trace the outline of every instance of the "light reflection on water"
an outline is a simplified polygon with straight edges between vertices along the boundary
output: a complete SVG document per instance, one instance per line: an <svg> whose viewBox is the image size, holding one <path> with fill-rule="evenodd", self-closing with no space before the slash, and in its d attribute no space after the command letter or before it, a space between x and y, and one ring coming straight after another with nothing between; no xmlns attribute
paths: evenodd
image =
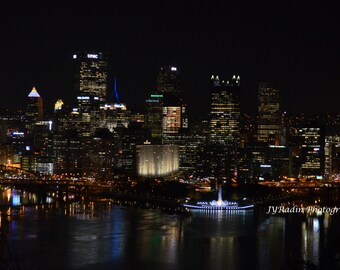
<svg viewBox="0 0 340 270"><path fill-rule="evenodd" d="M298 214L291 214L278 216L256 211L236 212L217 212L195 211L189 218L175 215L167 215L154 210L119 207L108 202L91 204L74 203L60 207L53 205L39 205L35 207L27 207L11 208L1 211L0 219L1 233L7 235L10 251L17 256L11 259L2 245L0 255L8 261L16 260L21 269L115 269L249 269L249 264L254 269L299 269L308 269L307 266L317 266L321 269L335 269L339 262L339 215L314 216ZM7 192L4 199L8 201ZM7 269L2 267L0 259L0 269Z"/></svg>
<svg viewBox="0 0 340 270"><path fill-rule="evenodd" d="M0 186L0 206L12 206L12 207L24 205L32 205L36 204L43 203L43 198L39 198L36 193L22 191L4 187ZM53 203L53 199L51 196L47 196L45 197L44 198L44 202L47 203Z"/></svg>

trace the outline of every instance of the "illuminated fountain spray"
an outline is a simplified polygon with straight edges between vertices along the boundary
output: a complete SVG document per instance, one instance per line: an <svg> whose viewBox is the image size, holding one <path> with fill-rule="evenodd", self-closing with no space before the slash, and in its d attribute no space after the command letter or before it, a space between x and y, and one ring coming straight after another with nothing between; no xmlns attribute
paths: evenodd
<svg viewBox="0 0 340 270"><path fill-rule="evenodd" d="M224 201L222 199L222 189L220 184L218 191L218 197L217 204L218 206L222 206L225 205Z"/></svg>
<svg viewBox="0 0 340 270"><path fill-rule="evenodd" d="M229 204L229 202L225 201L223 201L222 196L222 189L221 184L218 189L218 200L216 201L214 200L210 202L210 205L214 206L218 206L223 207Z"/></svg>
<svg viewBox="0 0 340 270"><path fill-rule="evenodd" d="M186 204L182 204L186 207L194 209L213 210L240 210L251 209L255 206L253 205L245 205L239 206L237 202L227 201L228 200L223 201L222 196L222 188L220 185L218 188L218 197L217 201L215 200L208 202L207 201L190 203Z"/></svg>

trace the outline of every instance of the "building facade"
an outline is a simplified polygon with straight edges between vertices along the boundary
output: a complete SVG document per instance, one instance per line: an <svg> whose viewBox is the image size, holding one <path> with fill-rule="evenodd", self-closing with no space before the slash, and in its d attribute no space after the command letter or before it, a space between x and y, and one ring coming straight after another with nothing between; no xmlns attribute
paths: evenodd
<svg viewBox="0 0 340 270"><path fill-rule="evenodd" d="M266 142L270 145L281 145L282 143L283 128L282 127L282 117L281 106L280 101L279 90L275 88L272 84L264 82L259 84L258 91L258 132L257 137L258 141L262 142Z"/></svg>
<svg viewBox="0 0 340 270"><path fill-rule="evenodd" d="M157 89L160 93L164 93L174 95L172 96L180 97L180 84L179 73L177 67L169 65L164 65L161 69L158 75L157 82Z"/></svg>
<svg viewBox="0 0 340 270"><path fill-rule="evenodd" d="M301 178L308 179L322 179L324 174L324 168L325 164L324 160L325 140L324 130L320 127L312 126L314 127L304 127L299 129L299 133L301 137L300 155L301 165L299 175Z"/></svg>
<svg viewBox="0 0 340 270"><path fill-rule="evenodd" d="M240 76L234 75L230 81L219 80L219 76L211 76L211 93L210 116L210 125L209 144L211 160L210 159L211 169L211 175L215 177L224 178L237 178L237 165L240 134Z"/></svg>
<svg viewBox="0 0 340 270"><path fill-rule="evenodd" d="M42 121L43 119L43 101L41 97L37 91L35 87L34 86L28 96L28 99L25 114L25 129L27 133L27 134L31 134L35 123L38 121Z"/></svg>
<svg viewBox="0 0 340 270"><path fill-rule="evenodd" d="M106 55L101 52L80 52L73 54L74 66L74 83L75 93L77 93L77 107L80 108L81 112L88 111L94 108L99 108L100 105L105 103L107 94L107 62Z"/></svg>
<svg viewBox="0 0 340 270"><path fill-rule="evenodd" d="M179 170L179 149L177 145L158 145L144 144L137 146L137 167L139 176L148 177L152 177L157 176L161 177L168 176L175 173Z"/></svg>

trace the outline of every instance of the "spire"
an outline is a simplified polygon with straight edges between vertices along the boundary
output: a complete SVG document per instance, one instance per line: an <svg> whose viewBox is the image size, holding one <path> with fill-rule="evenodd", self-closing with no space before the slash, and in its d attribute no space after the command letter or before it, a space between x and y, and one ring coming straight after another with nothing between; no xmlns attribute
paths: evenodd
<svg viewBox="0 0 340 270"><path fill-rule="evenodd" d="M120 103L118 94L117 85L117 81L115 76L114 86L114 90L116 98L117 103Z"/></svg>
<svg viewBox="0 0 340 270"><path fill-rule="evenodd" d="M35 87L34 86L28 96L29 97L34 97L39 98L40 96Z"/></svg>
<svg viewBox="0 0 340 270"><path fill-rule="evenodd" d="M114 89L112 93L111 98L114 99L114 98L116 99L116 103L120 104L118 103L120 103L118 94L117 85L117 80L115 76L114 81Z"/></svg>

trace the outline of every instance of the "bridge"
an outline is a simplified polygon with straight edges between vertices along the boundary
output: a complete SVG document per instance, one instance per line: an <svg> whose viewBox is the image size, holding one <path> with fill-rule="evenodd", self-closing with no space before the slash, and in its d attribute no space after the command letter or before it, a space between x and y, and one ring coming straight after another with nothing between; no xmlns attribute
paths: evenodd
<svg viewBox="0 0 340 270"><path fill-rule="evenodd" d="M0 172L2 175L7 174L14 174L20 176L24 175L28 177L28 178L32 177L36 177L40 176L40 173L32 171L22 170L24 169L19 168L9 165L0 164Z"/></svg>
<svg viewBox="0 0 340 270"><path fill-rule="evenodd" d="M324 187L331 188L340 188L340 181L329 181L305 182L299 181L289 182L285 182L279 181L281 182L273 181L269 181L265 182L259 182L259 184L264 185L270 187L277 187L287 189L291 189L295 188L299 189L308 188L306 189L315 188L326 188Z"/></svg>

